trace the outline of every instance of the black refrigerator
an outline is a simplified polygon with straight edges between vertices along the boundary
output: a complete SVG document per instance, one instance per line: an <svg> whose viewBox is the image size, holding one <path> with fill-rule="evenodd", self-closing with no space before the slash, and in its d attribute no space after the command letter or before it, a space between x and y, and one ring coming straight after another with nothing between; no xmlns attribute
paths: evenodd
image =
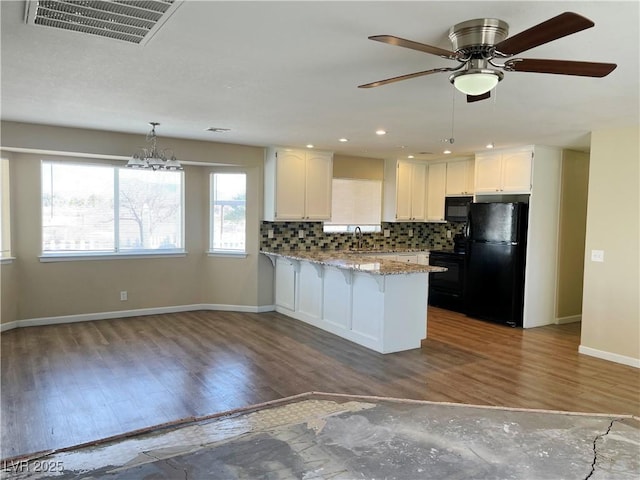
<svg viewBox="0 0 640 480"><path fill-rule="evenodd" d="M470 203L466 231L465 284L465 311L468 316L518 327L522 327L523 313L526 243L528 216L528 203Z"/></svg>

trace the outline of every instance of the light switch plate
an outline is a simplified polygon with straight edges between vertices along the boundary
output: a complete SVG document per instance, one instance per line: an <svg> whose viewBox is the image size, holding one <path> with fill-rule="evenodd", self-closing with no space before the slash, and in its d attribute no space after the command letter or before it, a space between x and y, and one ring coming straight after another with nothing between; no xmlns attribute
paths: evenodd
<svg viewBox="0 0 640 480"><path fill-rule="evenodd" d="M591 261L596 262L604 262L604 251L602 250L592 250L591 253Z"/></svg>

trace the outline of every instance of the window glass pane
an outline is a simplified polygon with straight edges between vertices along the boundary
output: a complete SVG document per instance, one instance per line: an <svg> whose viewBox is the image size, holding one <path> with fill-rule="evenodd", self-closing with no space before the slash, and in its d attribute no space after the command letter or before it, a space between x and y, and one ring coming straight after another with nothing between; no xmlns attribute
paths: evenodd
<svg viewBox="0 0 640 480"><path fill-rule="evenodd" d="M246 235L246 174L213 173L211 177L211 250L222 250L245 251L246 245L245 239Z"/></svg>
<svg viewBox="0 0 640 480"><path fill-rule="evenodd" d="M114 169L108 166L84 165L68 165L50 162L42 162L42 230L43 252L102 252L115 250L114 225Z"/></svg>
<svg viewBox="0 0 640 480"><path fill-rule="evenodd" d="M145 249L182 249L182 173L176 172L154 171L122 168L118 170L119 176L119 246L121 251Z"/></svg>

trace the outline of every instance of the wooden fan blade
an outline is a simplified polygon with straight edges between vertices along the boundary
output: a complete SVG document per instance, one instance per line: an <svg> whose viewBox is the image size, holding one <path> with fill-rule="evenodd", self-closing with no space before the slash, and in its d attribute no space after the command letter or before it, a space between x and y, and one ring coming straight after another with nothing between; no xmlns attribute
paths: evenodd
<svg viewBox="0 0 640 480"><path fill-rule="evenodd" d="M572 12L565 12L561 14L504 40L496 45L496 50L501 53L511 56L560 38L593 27L594 23L590 20L582 16Z"/></svg>
<svg viewBox="0 0 640 480"><path fill-rule="evenodd" d="M467 103L471 103L487 99L489 99L491 95L490 91L483 94L477 95L467 95Z"/></svg>
<svg viewBox="0 0 640 480"><path fill-rule="evenodd" d="M508 70L527 72L556 74L595 77L601 78L612 72L618 65L610 63L603 63L559 60L537 59L513 59L504 63Z"/></svg>
<svg viewBox="0 0 640 480"><path fill-rule="evenodd" d="M455 70L452 68L437 68L434 69L418 72L395 77L390 78L366 84L360 85L359 84L358 88L370 88L384 85L395 82L427 75L440 72L445 72Z"/></svg>
<svg viewBox="0 0 640 480"><path fill-rule="evenodd" d="M378 41L384 43L403 47L439 56L449 59L456 59L457 57L454 52L437 47L389 35L377 35L368 37L371 40Z"/></svg>

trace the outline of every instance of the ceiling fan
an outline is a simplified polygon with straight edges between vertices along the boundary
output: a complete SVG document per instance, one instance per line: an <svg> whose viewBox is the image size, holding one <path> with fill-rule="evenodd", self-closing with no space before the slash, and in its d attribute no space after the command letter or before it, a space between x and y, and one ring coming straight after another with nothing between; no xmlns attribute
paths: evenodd
<svg viewBox="0 0 640 480"><path fill-rule="evenodd" d="M616 68L617 64L561 60L510 58L527 50L595 26L591 20L572 12L565 12L508 38L508 24L502 20L489 18L469 20L455 25L449 29L449 37L453 46L453 51L389 35L376 35L367 38L380 42L403 47L439 56L446 59L459 61L459 65L452 67L443 67L390 78L362 85L358 88L371 88L399 81L442 72L451 72L449 79L456 89L466 94L468 103L490 98L490 92L504 76L502 70L509 72L527 72L596 77L604 77Z"/></svg>

